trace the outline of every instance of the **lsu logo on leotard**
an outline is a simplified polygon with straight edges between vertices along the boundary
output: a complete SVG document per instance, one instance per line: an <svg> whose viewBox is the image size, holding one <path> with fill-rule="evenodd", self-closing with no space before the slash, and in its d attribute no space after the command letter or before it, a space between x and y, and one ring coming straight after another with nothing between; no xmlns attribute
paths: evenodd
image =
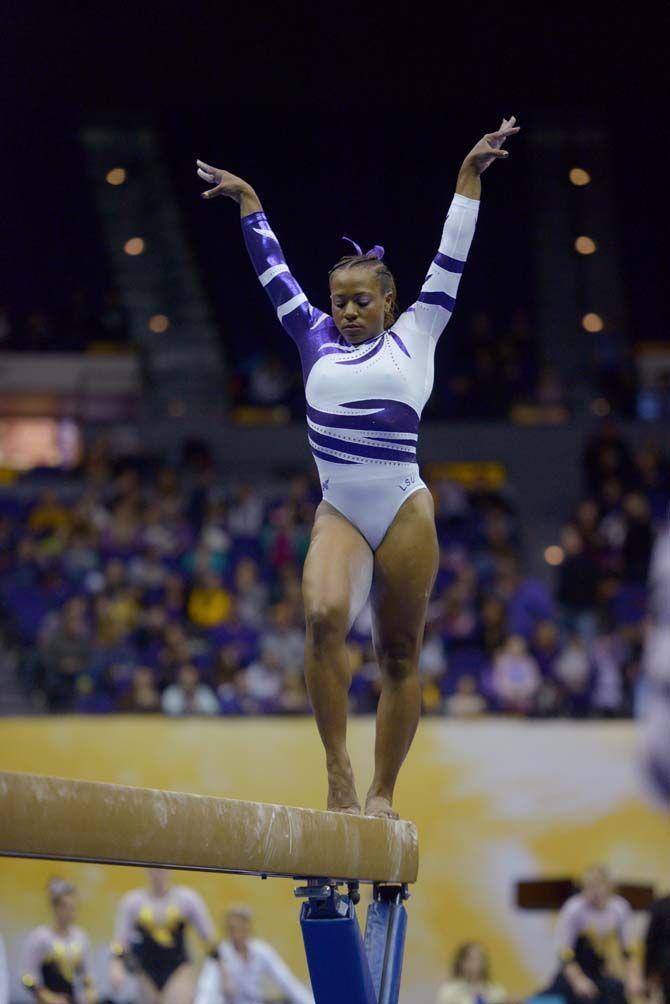
<svg viewBox="0 0 670 1004"><path fill-rule="evenodd" d="M415 483L417 479L416 475L412 475L404 478L403 482L398 485L398 486L402 491L406 491L411 485Z"/></svg>

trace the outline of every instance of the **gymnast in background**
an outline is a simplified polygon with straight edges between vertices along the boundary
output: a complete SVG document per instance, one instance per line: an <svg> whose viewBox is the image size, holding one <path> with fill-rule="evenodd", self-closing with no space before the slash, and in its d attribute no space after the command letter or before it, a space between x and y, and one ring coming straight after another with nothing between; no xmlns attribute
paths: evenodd
<svg viewBox="0 0 670 1004"><path fill-rule="evenodd" d="M223 195L239 203L244 239L259 281L269 296L278 318L299 349L304 377L309 441L320 477L323 499L318 507L303 575L306 640L305 664L307 685L326 756L329 809L357 814L361 809L346 743L348 698L351 676L345 642L351 625L370 595L375 650L383 678L377 714L374 776L363 807L367 815L398 818L392 804L397 775L413 740L420 714L421 694L418 667L428 603L437 569L439 555L432 498L418 471L416 454L420 416L433 388L435 346L454 309L457 291L475 229L481 189L480 175L495 161L508 156L501 146L518 131L514 116L479 141L463 161L439 246L416 301L397 318L396 285L380 246L342 258L329 272L330 310L328 314L312 305L291 273L258 196L250 184L231 173L198 160L198 175L214 187L202 194L208 199Z"/></svg>
<svg viewBox="0 0 670 1004"><path fill-rule="evenodd" d="M632 911L628 901L615 893L612 878L608 869L601 865L594 865L586 871L581 892L570 897L564 904L558 916L556 936L560 967L551 986L544 993L562 997L566 1004L580 1004L590 1000L601 1004L627 1004L644 995L644 986L638 959L638 948L632 929Z"/></svg>
<svg viewBox="0 0 670 1004"><path fill-rule="evenodd" d="M75 924L77 909L76 889L72 884L60 878L53 878L48 885L48 894L53 916L53 924L39 926L30 933L23 949L22 966L22 983L34 996L40 1004L95 1004L97 996L91 970L90 944L87 934Z"/></svg>
<svg viewBox="0 0 670 1004"><path fill-rule="evenodd" d="M197 893L185 886L171 885L169 871L151 867L147 872L150 886L129 892L122 898L117 912L109 976L110 988L114 997L120 1000L128 973L136 974L142 1004L192 1004L196 975L187 951L186 938L188 928L193 927L204 943L207 952L215 952L215 930L205 903Z"/></svg>

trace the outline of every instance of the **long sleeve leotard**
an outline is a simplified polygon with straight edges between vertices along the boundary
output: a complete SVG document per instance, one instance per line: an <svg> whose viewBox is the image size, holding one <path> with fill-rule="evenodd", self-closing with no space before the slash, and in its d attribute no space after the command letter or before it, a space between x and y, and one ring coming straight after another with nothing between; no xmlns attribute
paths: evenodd
<svg viewBox="0 0 670 1004"><path fill-rule="evenodd" d="M458 287L475 229L479 202L455 194L445 222L440 243L417 299L388 329L358 345L350 345L339 332L331 316L311 304L287 266L279 243L263 211L247 215L242 221L245 242L257 275L272 303L278 318L297 345L301 360L305 389L309 443L320 475L324 498L337 508L362 532L375 550L404 499L424 484L419 477L416 454L420 416L433 387L435 346L454 309Z"/></svg>

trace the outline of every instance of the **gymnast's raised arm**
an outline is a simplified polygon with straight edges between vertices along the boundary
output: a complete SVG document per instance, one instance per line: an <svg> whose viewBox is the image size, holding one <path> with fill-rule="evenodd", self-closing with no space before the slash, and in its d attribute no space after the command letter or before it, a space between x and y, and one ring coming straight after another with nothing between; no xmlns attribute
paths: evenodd
<svg viewBox="0 0 670 1004"><path fill-rule="evenodd" d="M437 339L445 328L453 312L458 288L474 233L478 212L481 193L481 174L497 159L504 159L509 155L501 148L506 139L519 131L514 116L508 120L503 119L499 130L483 136L464 159L459 172L455 194L447 215L438 251L433 260L417 301L414 306L415 322L420 330Z"/></svg>
<svg viewBox="0 0 670 1004"><path fill-rule="evenodd" d="M306 296L290 271L277 238L271 228L257 194L249 184L239 177L198 160L198 176L215 186L203 193L203 198L208 200L223 195L236 201L240 207L240 215L245 243L258 278L270 298L279 320L300 348L312 329L328 316L309 303Z"/></svg>

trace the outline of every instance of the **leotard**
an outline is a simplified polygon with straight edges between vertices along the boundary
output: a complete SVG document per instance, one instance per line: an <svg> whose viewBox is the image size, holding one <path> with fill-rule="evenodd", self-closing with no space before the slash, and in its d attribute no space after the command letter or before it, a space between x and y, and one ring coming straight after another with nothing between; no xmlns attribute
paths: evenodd
<svg viewBox="0 0 670 1004"><path fill-rule="evenodd" d="M460 279L475 230L479 202L455 194L446 219L439 247L416 301L388 329L358 345L350 345L339 332L331 316L311 304L290 271L278 241L263 211L242 218L243 236L256 273L275 309L277 317L297 345L301 359L305 390L309 443L319 472L323 496L357 528L374 551L378 548L402 503L423 486L416 457L420 416L433 388L435 346L453 311Z"/></svg>

